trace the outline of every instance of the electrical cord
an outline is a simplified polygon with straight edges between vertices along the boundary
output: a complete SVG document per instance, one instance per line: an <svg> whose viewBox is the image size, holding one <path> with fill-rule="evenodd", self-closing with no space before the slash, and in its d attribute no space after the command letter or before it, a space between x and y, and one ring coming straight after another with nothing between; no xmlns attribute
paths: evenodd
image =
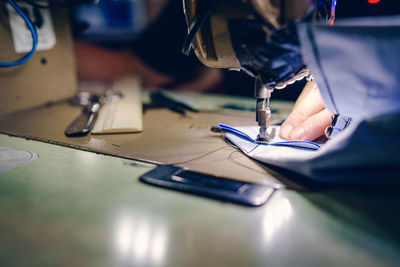
<svg viewBox="0 0 400 267"><path fill-rule="evenodd" d="M23 19L25 22L27 27L30 31L32 36L32 47L31 51L19 59L14 61L8 62L0 62L0 67L12 67L20 65L26 63L34 54L36 50L38 39L36 29L32 22L27 15L23 12L18 4L17 4L12 0L6 0Z"/></svg>

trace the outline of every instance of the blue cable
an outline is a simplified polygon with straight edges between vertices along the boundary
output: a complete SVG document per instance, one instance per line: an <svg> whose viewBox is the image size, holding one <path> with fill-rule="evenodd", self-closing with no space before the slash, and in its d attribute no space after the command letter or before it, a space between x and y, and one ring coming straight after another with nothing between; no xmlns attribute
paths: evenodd
<svg viewBox="0 0 400 267"><path fill-rule="evenodd" d="M0 62L0 67L11 67L20 65L25 63L34 55L38 41L37 33L35 28L33 24L30 20L16 3L12 0L7 0L7 1L23 19L27 25L27 26L31 33L32 37L32 48L30 52L24 56L17 60L10 62Z"/></svg>

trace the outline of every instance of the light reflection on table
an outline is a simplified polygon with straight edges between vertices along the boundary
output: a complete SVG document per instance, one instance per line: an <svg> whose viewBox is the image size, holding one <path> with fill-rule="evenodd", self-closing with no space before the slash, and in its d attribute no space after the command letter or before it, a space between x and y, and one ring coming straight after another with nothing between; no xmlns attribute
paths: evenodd
<svg viewBox="0 0 400 267"><path fill-rule="evenodd" d="M292 215L292 207L288 199L283 197L281 198L276 198L268 204L265 210L265 215L262 221L263 227L263 231L267 241L271 240L274 234L279 231L284 224L289 220Z"/></svg>
<svg viewBox="0 0 400 267"><path fill-rule="evenodd" d="M151 265L158 265L162 263L166 254L168 238L166 226L160 218L156 218L156 216L152 216L128 213L121 213L121 215L116 218L114 232L115 246L119 260L126 262L139 264L144 262L151 263Z"/></svg>

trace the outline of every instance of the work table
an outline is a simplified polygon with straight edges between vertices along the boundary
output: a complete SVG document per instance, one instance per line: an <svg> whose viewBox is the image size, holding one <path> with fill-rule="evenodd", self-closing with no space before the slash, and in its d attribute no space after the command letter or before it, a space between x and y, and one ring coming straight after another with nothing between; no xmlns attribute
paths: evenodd
<svg viewBox="0 0 400 267"><path fill-rule="evenodd" d="M297 192L285 189L278 190L264 206L251 208L154 187L141 183L138 179L142 174L152 169L155 165L14 137L0 135L0 146L37 153L38 159L10 170L0 173L0 261L2 266L292 266L395 266L400 264L400 237L398 207L400 196L395 188L357 187L325 187L313 192Z"/></svg>

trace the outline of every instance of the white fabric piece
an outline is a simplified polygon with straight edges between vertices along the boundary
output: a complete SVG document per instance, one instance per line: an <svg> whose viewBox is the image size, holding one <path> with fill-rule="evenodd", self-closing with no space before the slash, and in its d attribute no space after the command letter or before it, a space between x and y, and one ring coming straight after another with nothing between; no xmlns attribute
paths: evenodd
<svg viewBox="0 0 400 267"><path fill-rule="evenodd" d="M226 137L246 155L256 160L266 164L286 169L313 179L324 182L358 184L400 184L400 159L399 155L400 141L398 137L400 132L400 114L378 118L351 125L339 135L325 144L318 150L312 150L296 147L261 145L250 141L231 131L223 131ZM236 129L245 133L252 138L256 138L259 128L252 126L236 127ZM280 127L273 126L277 131L278 136ZM273 142L282 140L278 137Z"/></svg>
<svg viewBox="0 0 400 267"><path fill-rule="evenodd" d="M244 153L250 157L263 162L282 167L292 169L293 163L305 161L311 159L317 155L317 151L315 150L305 149L301 147L296 147L269 145L264 145L253 142L232 131L228 131L221 128L227 138ZM246 134L254 140L256 139L259 131L259 126L248 126L246 127L235 127L235 129ZM270 133L275 128L276 134L271 143L273 144L284 140L279 137L280 126L272 126L268 128Z"/></svg>
<svg viewBox="0 0 400 267"><path fill-rule="evenodd" d="M232 132L239 137L257 145L267 146L279 146L292 147L306 149L317 150L321 146L313 142L301 141L290 141L282 139L279 134L280 128L276 126L268 127L268 134L271 138L270 142L261 142L256 140L259 132L259 127L235 128L222 124L217 125L225 132Z"/></svg>

